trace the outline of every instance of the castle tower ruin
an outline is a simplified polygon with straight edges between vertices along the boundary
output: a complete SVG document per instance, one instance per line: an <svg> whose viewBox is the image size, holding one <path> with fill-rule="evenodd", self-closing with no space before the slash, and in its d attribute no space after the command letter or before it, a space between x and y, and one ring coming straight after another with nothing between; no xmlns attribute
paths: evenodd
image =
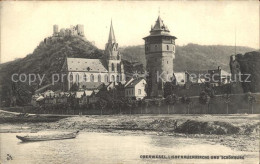
<svg viewBox="0 0 260 164"><path fill-rule="evenodd" d="M58 25L53 25L53 36L58 36L59 34L59 32Z"/></svg>

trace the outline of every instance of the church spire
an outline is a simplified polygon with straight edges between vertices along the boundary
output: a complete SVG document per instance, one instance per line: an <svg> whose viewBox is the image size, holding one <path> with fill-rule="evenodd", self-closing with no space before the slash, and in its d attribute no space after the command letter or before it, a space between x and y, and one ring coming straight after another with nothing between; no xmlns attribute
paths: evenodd
<svg viewBox="0 0 260 164"><path fill-rule="evenodd" d="M111 21L110 31L109 34L108 43L116 43L116 39L115 38L113 26L112 22L112 18Z"/></svg>

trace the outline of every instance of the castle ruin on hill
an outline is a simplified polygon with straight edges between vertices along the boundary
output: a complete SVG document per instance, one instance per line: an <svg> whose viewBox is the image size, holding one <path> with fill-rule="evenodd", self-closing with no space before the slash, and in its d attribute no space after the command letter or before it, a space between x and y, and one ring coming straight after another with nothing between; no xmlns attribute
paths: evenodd
<svg viewBox="0 0 260 164"><path fill-rule="evenodd" d="M59 28L58 25L53 25L53 36L56 37L72 36L80 36L84 37L84 25L78 24L75 26L71 25L70 28L61 28L59 32Z"/></svg>

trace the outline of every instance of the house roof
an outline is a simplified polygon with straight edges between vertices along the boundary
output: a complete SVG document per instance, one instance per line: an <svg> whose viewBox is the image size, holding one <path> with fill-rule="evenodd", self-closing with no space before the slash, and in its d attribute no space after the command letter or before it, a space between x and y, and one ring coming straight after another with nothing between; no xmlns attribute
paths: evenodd
<svg viewBox="0 0 260 164"><path fill-rule="evenodd" d="M100 88L103 83L101 82L88 82L84 83L85 88L88 89L92 90Z"/></svg>
<svg viewBox="0 0 260 164"><path fill-rule="evenodd" d="M77 71L94 72L108 72L104 65L103 64L100 59L94 59L78 58L67 58L66 65L67 63L67 70L70 71Z"/></svg>
<svg viewBox="0 0 260 164"><path fill-rule="evenodd" d="M137 85L137 84L143 80L145 79L142 78L138 78L140 79L135 79L126 86L126 88L132 88Z"/></svg>
<svg viewBox="0 0 260 164"><path fill-rule="evenodd" d="M86 96L90 96L93 92L93 91L86 90L84 91L77 91L76 94L76 98L81 98L84 94L85 91Z"/></svg>

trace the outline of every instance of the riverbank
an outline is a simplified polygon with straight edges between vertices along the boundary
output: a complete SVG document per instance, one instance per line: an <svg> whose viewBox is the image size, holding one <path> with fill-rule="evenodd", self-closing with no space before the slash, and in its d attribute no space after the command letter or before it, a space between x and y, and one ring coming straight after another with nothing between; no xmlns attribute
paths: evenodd
<svg viewBox="0 0 260 164"><path fill-rule="evenodd" d="M12 126L8 129L16 129L20 131L24 130L33 132L45 130L62 130L67 131L78 130L93 132L111 132L124 134L125 133L135 133L139 135L151 134L158 135L165 135L174 137L197 138L205 139L214 143L218 143L230 147L234 150L255 152L259 151L259 115L181 115L107 115L99 116L95 115L89 116L61 117L55 116L56 120L52 120L48 117L38 116L38 117L44 120L34 121L37 120L37 116L32 116L28 116L29 119L25 122L17 122L14 120L18 119L17 115L12 115L10 114L7 116L0 113L1 118L6 117L12 118L14 121L5 123L0 127ZM27 121L33 118L33 122ZM22 119L26 121L26 118Z"/></svg>

